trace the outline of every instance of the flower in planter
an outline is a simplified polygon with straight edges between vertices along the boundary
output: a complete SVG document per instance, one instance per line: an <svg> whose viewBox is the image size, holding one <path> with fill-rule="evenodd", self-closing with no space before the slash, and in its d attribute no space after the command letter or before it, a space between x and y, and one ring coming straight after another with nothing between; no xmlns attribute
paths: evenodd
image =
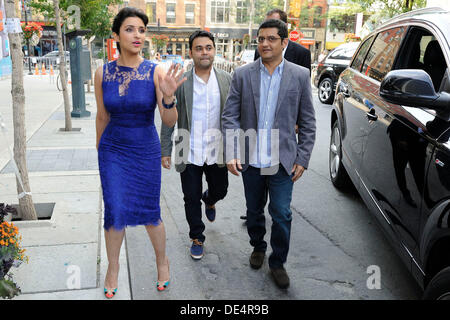
<svg viewBox="0 0 450 320"><path fill-rule="evenodd" d="M169 41L169 37L166 35L163 34L159 35L153 35L151 39L153 44L156 46L158 51L162 48L166 46L167 42Z"/></svg>
<svg viewBox="0 0 450 320"><path fill-rule="evenodd" d="M16 213L15 209L0 202L0 297L7 298L12 298L20 293L20 289L14 282L11 275L8 273L11 267L17 267L24 261L28 264L28 257L24 255L25 249L21 248L20 243L23 239L19 234L18 228L11 223L4 221L4 217L10 213Z"/></svg>
<svg viewBox="0 0 450 320"><path fill-rule="evenodd" d="M31 39L34 34L35 34L40 38L41 38L43 29L40 25L34 22L30 22L27 24L22 24L23 35L25 39Z"/></svg>

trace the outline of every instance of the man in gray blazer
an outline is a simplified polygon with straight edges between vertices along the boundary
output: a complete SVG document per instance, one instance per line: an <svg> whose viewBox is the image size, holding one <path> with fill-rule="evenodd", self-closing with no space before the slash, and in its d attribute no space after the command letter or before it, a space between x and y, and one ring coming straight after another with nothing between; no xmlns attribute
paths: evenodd
<svg viewBox="0 0 450 320"><path fill-rule="evenodd" d="M178 120L178 129L175 148L175 168L180 173L185 205L185 213L190 230L189 234L192 241L190 253L192 258L197 260L202 258L205 238L203 233L205 226L202 220L201 200L205 203L205 213L208 220L213 223L216 213L215 204L226 196L228 185L228 172L223 159L223 144L220 130L221 126L221 117L232 77L226 72L213 67L215 52L214 36L206 31L196 31L190 37L189 42L190 48L189 53L194 63L194 68L183 75L188 79L177 89L175 94L177 102ZM172 134L175 130L162 125L161 134L162 167L170 170L172 147ZM202 186L202 177L204 173L208 184L208 189L203 193Z"/></svg>
<svg viewBox="0 0 450 320"><path fill-rule="evenodd" d="M278 286L284 289L289 286L289 278L283 266L287 259L289 247L292 214L290 208L292 195L293 183L299 179L308 166L315 139L315 113L313 108L309 70L285 60L281 54L288 43L288 33L286 24L280 20L270 19L262 23L258 31L258 50L261 56L258 60L235 70L227 100L222 117L222 131L225 142L225 153L228 170L235 175L242 171L247 210L247 228L253 250L250 259L251 267L257 269L262 266L267 245L263 238L266 233L264 211L267 199L266 194L268 192L270 199L268 210L273 220L271 238L272 253L268 261L272 276ZM298 143L296 137L296 125L298 125Z"/></svg>

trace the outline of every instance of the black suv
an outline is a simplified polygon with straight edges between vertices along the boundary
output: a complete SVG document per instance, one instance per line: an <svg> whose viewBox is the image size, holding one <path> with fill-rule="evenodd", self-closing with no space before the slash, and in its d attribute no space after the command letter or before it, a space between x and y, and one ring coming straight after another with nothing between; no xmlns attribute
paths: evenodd
<svg viewBox="0 0 450 320"><path fill-rule="evenodd" d="M330 51L326 57L321 61L319 61L314 77L314 83L317 88L318 86L318 97L322 104L332 104L335 94L336 83L341 72L347 68L360 42L349 42L341 45Z"/></svg>
<svg viewBox="0 0 450 320"><path fill-rule="evenodd" d="M427 8L400 15L386 22L363 40L349 66L341 75L337 84L336 95L332 112L329 163L331 180L336 187L344 188L352 182L371 212L376 216L394 247L424 291L424 299L450 299L450 70L450 12L437 8Z"/></svg>

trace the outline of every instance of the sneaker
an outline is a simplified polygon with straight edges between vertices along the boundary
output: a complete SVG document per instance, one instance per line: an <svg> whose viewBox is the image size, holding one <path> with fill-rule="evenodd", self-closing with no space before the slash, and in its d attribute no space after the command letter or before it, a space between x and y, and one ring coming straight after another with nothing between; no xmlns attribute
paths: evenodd
<svg viewBox="0 0 450 320"><path fill-rule="evenodd" d="M205 201L204 199L207 197L207 192L209 191L205 191L202 196L202 199L205 205L205 212L207 219L211 222L215 221L216 213L216 211L215 206L208 206Z"/></svg>
<svg viewBox="0 0 450 320"><path fill-rule="evenodd" d="M270 268L270 271L273 278L277 286L281 289L286 289L288 288L290 284L290 280L288 275L284 267L280 267L282 268Z"/></svg>
<svg viewBox="0 0 450 320"><path fill-rule="evenodd" d="M193 259L198 260L202 258L203 256L203 243L198 240L199 239L194 239L190 250L191 256Z"/></svg>

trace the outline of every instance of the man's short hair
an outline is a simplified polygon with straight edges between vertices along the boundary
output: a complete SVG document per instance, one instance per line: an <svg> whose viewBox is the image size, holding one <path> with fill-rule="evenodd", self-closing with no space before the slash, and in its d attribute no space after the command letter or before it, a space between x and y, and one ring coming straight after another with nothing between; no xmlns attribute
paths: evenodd
<svg viewBox="0 0 450 320"><path fill-rule="evenodd" d="M277 9L273 9L267 12L266 16L270 16L277 13L278 14L279 14L281 20L285 23L287 23L287 14L283 10L276 8Z"/></svg>
<svg viewBox="0 0 450 320"><path fill-rule="evenodd" d="M260 25L257 34L258 36L261 29L270 28L277 28L278 30L278 34L281 38L282 40L286 38L288 38L288 31L286 23L280 20L276 19L270 19L266 20Z"/></svg>
<svg viewBox="0 0 450 320"><path fill-rule="evenodd" d="M189 40L189 49L192 50L193 43L194 39L198 38L199 37L208 37L213 43L214 48L215 46L214 37L210 32L203 30L198 30L196 31L190 35Z"/></svg>

